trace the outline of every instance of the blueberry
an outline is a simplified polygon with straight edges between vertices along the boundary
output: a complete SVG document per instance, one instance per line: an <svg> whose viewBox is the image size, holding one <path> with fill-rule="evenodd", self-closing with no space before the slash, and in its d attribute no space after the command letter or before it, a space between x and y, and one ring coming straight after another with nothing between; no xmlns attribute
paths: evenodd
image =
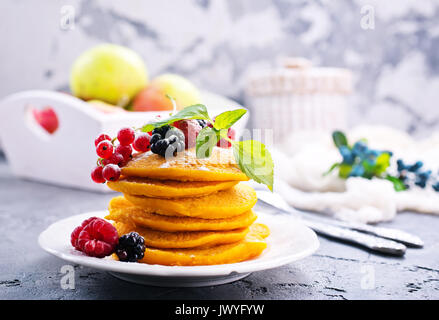
<svg viewBox="0 0 439 320"><path fill-rule="evenodd" d="M168 139L170 144L172 144L178 141L176 140L178 139L176 135L171 135L166 139Z"/></svg>
<svg viewBox="0 0 439 320"><path fill-rule="evenodd" d="M366 156L369 158L374 158L378 157L381 153L381 152L377 150L370 149L366 152Z"/></svg>
<svg viewBox="0 0 439 320"><path fill-rule="evenodd" d="M354 163L355 158L353 154L350 149L346 146L341 146L339 149L339 151L343 158L343 163L348 164L350 164L349 165Z"/></svg>
<svg viewBox="0 0 439 320"><path fill-rule="evenodd" d="M365 171L363 166L361 165L354 165L352 168L351 172L350 172L349 176L354 177L361 177L364 173Z"/></svg>
<svg viewBox="0 0 439 320"><path fill-rule="evenodd" d="M150 141L150 143L151 145L155 143L159 140L161 139L161 135L157 133L156 133L152 135Z"/></svg>
<svg viewBox="0 0 439 320"><path fill-rule="evenodd" d="M154 129L152 132L153 136L154 134L158 134L163 138L164 138L167 132L167 131L171 129L171 126L169 125L165 125Z"/></svg>
<svg viewBox="0 0 439 320"><path fill-rule="evenodd" d="M416 180L415 183L415 185L420 186L418 187L425 188L426 186L426 181L424 180L418 179L420 180Z"/></svg>
<svg viewBox="0 0 439 320"><path fill-rule="evenodd" d="M410 166L408 166L407 170L411 172L415 172L417 171L423 166L423 162L421 161L417 161L416 163Z"/></svg>
<svg viewBox="0 0 439 320"><path fill-rule="evenodd" d="M423 172L418 173L418 178L421 180L425 180L425 181L429 179L432 172L430 171L432 170L428 170Z"/></svg>
<svg viewBox="0 0 439 320"><path fill-rule="evenodd" d="M185 147L185 142L183 141L178 141L176 145L176 150L177 152L181 152L184 151Z"/></svg>
<svg viewBox="0 0 439 320"><path fill-rule="evenodd" d="M365 142L361 141L359 141L355 143L352 149L352 151L356 157L357 156L364 157L365 152L369 149L368 148Z"/></svg>
<svg viewBox="0 0 439 320"><path fill-rule="evenodd" d="M168 139L172 136L176 136L177 139L183 141L185 141L185 136L183 132L179 129L174 127L173 128L167 131L164 137L164 138L168 138Z"/></svg>
<svg viewBox="0 0 439 320"><path fill-rule="evenodd" d="M438 182L434 184L433 183L432 188L437 192L439 192L439 182Z"/></svg>
<svg viewBox="0 0 439 320"><path fill-rule="evenodd" d="M201 127L202 128L206 127L207 125L207 124L206 120L198 119L196 120Z"/></svg>
<svg viewBox="0 0 439 320"><path fill-rule="evenodd" d="M156 154L158 154L164 157L167 149L169 146L169 140L165 139L161 139L163 140L159 140L155 143L151 145L151 151Z"/></svg>
<svg viewBox="0 0 439 320"><path fill-rule="evenodd" d="M403 160L399 159L397 161L397 169L399 172L405 170L406 168L405 164L404 164Z"/></svg>
<svg viewBox="0 0 439 320"><path fill-rule="evenodd" d="M160 155L164 157L176 156L177 152L184 151L185 147L185 137L183 132L177 128L169 126L162 126L164 127L157 128L153 130L153 134L150 141L151 145L151 152Z"/></svg>

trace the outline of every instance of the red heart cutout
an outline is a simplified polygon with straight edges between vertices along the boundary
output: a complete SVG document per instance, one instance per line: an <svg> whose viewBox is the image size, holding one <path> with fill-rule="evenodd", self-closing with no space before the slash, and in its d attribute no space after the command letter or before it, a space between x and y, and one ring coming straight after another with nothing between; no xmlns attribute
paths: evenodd
<svg viewBox="0 0 439 320"><path fill-rule="evenodd" d="M58 129L59 125L59 121L57 115L51 106L47 106L41 110L36 109L32 109L33 115L35 119L48 133L52 134Z"/></svg>

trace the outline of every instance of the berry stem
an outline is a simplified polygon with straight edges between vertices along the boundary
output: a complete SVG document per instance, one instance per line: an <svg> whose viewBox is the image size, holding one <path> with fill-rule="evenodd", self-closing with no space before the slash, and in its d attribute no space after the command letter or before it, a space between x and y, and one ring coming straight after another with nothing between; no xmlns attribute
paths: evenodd
<svg viewBox="0 0 439 320"><path fill-rule="evenodd" d="M173 115L177 112L177 107L176 102L174 98L168 94L166 94L166 98L167 96L168 100L169 98L173 106L173 110L170 115L172 116Z"/></svg>

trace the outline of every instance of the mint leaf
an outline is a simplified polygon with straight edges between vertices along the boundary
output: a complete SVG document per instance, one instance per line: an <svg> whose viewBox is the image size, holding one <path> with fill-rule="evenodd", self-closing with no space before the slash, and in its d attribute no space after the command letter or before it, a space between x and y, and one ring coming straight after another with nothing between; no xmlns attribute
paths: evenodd
<svg viewBox="0 0 439 320"><path fill-rule="evenodd" d="M247 140L245 141L232 141L231 140L235 159L240 169L244 173L250 178L259 183L265 184L273 192L273 170L274 164L271 155L263 143L255 140Z"/></svg>
<svg viewBox="0 0 439 320"><path fill-rule="evenodd" d="M348 146L347 138L346 137L344 133L340 131L334 131L332 134L333 141L337 148L339 148L342 146Z"/></svg>
<svg viewBox="0 0 439 320"><path fill-rule="evenodd" d="M211 154L214 147L216 146L219 139L219 132L216 130L210 127L204 127L199 133L196 139L196 154L197 158L206 158L210 157Z"/></svg>
<svg viewBox="0 0 439 320"><path fill-rule="evenodd" d="M145 132L149 132L156 128L166 125L171 124L174 122L181 120L194 119L200 119L207 120L211 121L208 114L207 109L204 105L200 104L196 104L198 105L193 105L185 108L181 110L177 113L164 120L159 121L147 124L142 127L141 131Z"/></svg>
<svg viewBox="0 0 439 320"><path fill-rule="evenodd" d="M399 178L389 175L388 175L384 178L386 179L393 183L394 188L397 192L406 190L406 187L403 181L402 182Z"/></svg>
<svg viewBox="0 0 439 320"><path fill-rule="evenodd" d="M247 111L244 109L236 109L236 110L224 112L215 117L215 121L213 125L215 129L227 129L229 128L241 118Z"/></svg>

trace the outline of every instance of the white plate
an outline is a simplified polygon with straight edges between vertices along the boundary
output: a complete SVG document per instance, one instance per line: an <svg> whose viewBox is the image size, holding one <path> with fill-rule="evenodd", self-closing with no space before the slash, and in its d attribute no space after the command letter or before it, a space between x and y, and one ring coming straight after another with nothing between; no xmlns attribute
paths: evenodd
<svg viewBox="0 0 439 320"><path fill-rule="evenodd" d="M108 214L105 210L95 212L89 212L64 219L54 223L41 233L38 240L41 247L48 252L69 262L106 271L119 278L132 282L157 286L188 287L206 286L227 283L243 278L253 272L274 268L305 258L315 252L319 246L319 242L315 233L295 218L287 215L272 215L258 211L258 221L267 225L270 229L271 233L267 240L267 249L257 258L243 262L230 264L207 266L172 266L152 265L137 263L127 263L114 260L109 257L102 259L87 256L73 248L70 243L70 235L74 228L82 223L82 221L92 216L103 217Z"/></svg>

